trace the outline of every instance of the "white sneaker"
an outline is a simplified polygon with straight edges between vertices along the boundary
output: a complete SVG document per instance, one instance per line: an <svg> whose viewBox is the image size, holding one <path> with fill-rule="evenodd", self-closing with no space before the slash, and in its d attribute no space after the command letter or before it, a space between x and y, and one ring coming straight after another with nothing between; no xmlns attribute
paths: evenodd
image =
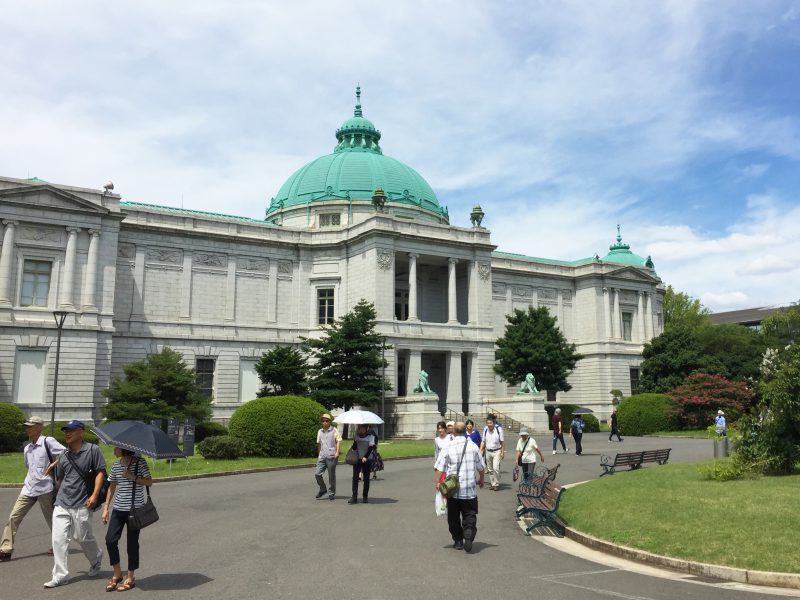
<svg viewBox="0 0 800 600"><path fill-rule="evenodd" d="M87 573L89 577L96 577L100 573L102 562L102 555L98 559L96 563L92 565Z"/></svg>
<svg viewBox="0 0 800 600"><path fill-rule="evenodd" d="M68 584L68 580L57 581L55 580L51 580L43 584L44 588L53 588Z"/></svg>
<svg viewBox="0 0 800 600"><path fill-rule="evenodd" d="M553 450L552 453L554 455L556 455L557 451L556 453L556 450Z"/></svg>

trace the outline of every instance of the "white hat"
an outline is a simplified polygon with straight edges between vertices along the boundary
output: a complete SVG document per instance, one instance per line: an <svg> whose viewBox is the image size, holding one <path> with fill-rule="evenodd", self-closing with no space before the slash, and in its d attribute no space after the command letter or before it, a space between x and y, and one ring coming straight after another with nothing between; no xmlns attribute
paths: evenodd
<svg viewBox="0 0 800 600"><path fill-rule="evenodd" d="M519 433L520 436L528 436L529 434L528 430L526 428L522 428Z"/></svg>
<svg viewBox="0 0 800 600"><path fill-rule="evenodd" d="M724 415L725 413L720 409L717 414L720 415Z"/></svg>

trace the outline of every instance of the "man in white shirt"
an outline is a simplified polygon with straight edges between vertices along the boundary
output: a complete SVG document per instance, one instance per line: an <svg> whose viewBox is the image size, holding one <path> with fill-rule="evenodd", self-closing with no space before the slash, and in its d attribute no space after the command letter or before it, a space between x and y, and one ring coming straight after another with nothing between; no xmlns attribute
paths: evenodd
<svg viewBox="0 0 800 600"><path fill-rule="evenodd" d="M500 487L500 463L505 455L505 446L503 430L497 426L494 417L487 418L480 449L485 456L486 468L490 481L490 490L497 491Z"/></svg>
<svg viewBox="0 0 800 600"><path fill-rule="evenodd" d="M53 497L54 483L51 474L59 456L66 449L54 438L41 435L45 423L41 417L33 416L24 423L29 441L23 451L24 463L28 470L23 487L8 518L0 545L0 563L10 560L13 552L14 540L18 527L31 508L38 502L48 526L52 531Z"/></svg>
<svg viewBox="0 0 800 600"><path fill-rule="evenodd" d="M331 501L335 498L336 478L336 467L340 452L341 436L336 428L331 425L332 421L330 415L326 413L320 417L322 427L318 431L316 442L317 446L318 458L315 472L315 476L319 489L315 498L319 499L328 494ZM328 474L328 484L327 489L323 475L327 470Z"/></svg>

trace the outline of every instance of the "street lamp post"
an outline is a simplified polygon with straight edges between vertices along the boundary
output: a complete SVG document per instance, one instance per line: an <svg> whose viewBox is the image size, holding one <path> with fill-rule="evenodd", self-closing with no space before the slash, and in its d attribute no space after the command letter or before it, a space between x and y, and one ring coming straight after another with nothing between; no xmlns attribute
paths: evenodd
<svg viewBox="0 0 800 600"><path fill-rule="evenodd" d="M55 418L56 402L58 381L60 357L60 352L62 332L65 320L69 312L63 311L53 311L53 317L54 317L58 333L57 334L57 339L56 356L54 376L52 401L51 420L50 428L51 430L51 436L55 437Z"/></svg>

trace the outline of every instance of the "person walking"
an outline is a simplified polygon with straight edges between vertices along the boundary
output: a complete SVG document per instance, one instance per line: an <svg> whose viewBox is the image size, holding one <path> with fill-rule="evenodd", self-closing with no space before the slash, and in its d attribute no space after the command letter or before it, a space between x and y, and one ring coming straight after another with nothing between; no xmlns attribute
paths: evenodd
<svg viewBox="0 0 800 600"><path fill-rule="evenodd" d="M471 553L477 530L478 503L476 486L483 488L485 467L479 447L465 437L466 427L463 422L457 422L454 427L455 440L439 456L435 465L435 486L438 492L440 479L452 475L458 475L459 486L455 494L447 499L447 515L449 531L453 540L453 548ZM479 475L476 483L476 470Z"/></svg>
<svg viewBox="0 0 800 600"><path fill-rule="evenodd" d="M612 440L612 436L616 435L620 443L624 440L620 437L618 426L618 421L617 410L615 407L612 411L610 419L610 425L611 431L608 440L610 443Z"/></svg>
<svg viewBox="0 0 800 600"><path fill-rule="evenodd" d="M481 452L485 457L486 472L488 473L490 482L490 489L497 492L500 488L500 465L501 461L505 456L505 444L503 431L497 427L495 419L491 418L487 418L480 448Z"/></svg>
<svg viewBox="0 0 800 600"><path fill-rule="evenodd" d="M574 415L570 428L570 433L573 438L575 445L575 452L577 456L582 455L582 434L586 424L580 415Z"/></svg>
<svg viewBox="0 0 800 600"><path fill-rule="evenodd" d="M109 558L113 571L113 575L106 585L105 591L127 591L135 587L135 572L139 567L139 529L131 528L128 519L132 508L140 508L146 503L145 488L150 487L153 482L147 463L128 450L117 447L113 450L117 459L112 466L109 476L109 487L101 518L102 522L108 526L105 538ZM128 567L127 574L123 580L118 542L126 525L127 527L127 547ZM109 515L109 506L113 509Z"/></svg>
<svg viewBox="0 0 800 600"><path fill-rule="evenodd" d="M333 501L335 496L336 482L336 468L340 452L341 437L337 428L332 426L332 419L330 414L326 413L320 417L321 427L317 432L316 445L318 455L315 473L315 478L319 488L316 498L318 499L328 494L329 500ZM328 476L328 484L326 488L323 475L327 470Z"/></svg>
<svg viewBox="0 0 800 600"><path fill-rule="evenodd" d="M553 441L552 446L553 446L552 451L554 456L556 453L557 441L560 441L562 448L565 453L568 452L568 447L566 446L564 438L563 421L560 408L556 408L553 415L552 420Z"/></svg>
<svg viewBox="0 0 800 600"><path fill-rule="evenodd" d="M437 460L440 453L451 441L446 427L446 423L442 420L437 423L436 430L437 435L434 440L434 463Z"/></svg>
<svg viewBox="0 0 800 600"><path fill-rule="evenodd" d="M66 449L54 438L41 435L45 422L38 416L33 416L23 423L29 442L23 449L23 458L27 473L23 486L6 523L0 543L0 562L9 561L12 557L17 529L32 507L38 502L49 529L52 529L53 500L54 482L51 474L56 465L57 459Z"/></svg>
<svg viewBox="0 0 800 600"><path fill-rule="evenodd" d="M51 580L43 584L46 589L68 584L69 579L68 561L70 540L78 541L84 554L90 563L89 578L99 575L103 553L93 535L91 518L104 482L106 465L98 446L84 441L84 424L78 420L72 420L60 429L65 432L67 449L59 458L55 471L59 488L54 505L52 525L52 541L54 556L54 564Z"/></svg>
<svg viewBox="0 0 800 600"><path fill-rule="evenodd" d="M466 436L472 440L479 447L481 443L481 436L479 432L475 429L474 422L470 419L465 422L466 424Z"/></svg>
<svg viewBox="0 0 800 600"><path fill-rule="evenodd" d="M522 468L523 476L523 481L530 481L536 464L536 454L538 454L542 462L544 462L543 456L534 438L530 436L527 429L522 428L519 434L519 438L516 447L516 464Z"/></svg>
<svg viewBox="0 0 800 600"><path fill-rule="evenodd" d="M359 477L363 476L363 503L368 503L368 497L370 485L370 480L369 476L376 449L375 438L369 432L368 425L359 425L355 436L354 443L357 449L358 455L358 461L353 466L352 489L352 495L347 504L357 504Z"/></svg>
<svg viewBox="0 0 800 600"><path fill-rule="evenodd" d="M717 414L715 418L715 431L718 436L727 436L727 426L726 422L725 413L720 409Z"/></svg>

